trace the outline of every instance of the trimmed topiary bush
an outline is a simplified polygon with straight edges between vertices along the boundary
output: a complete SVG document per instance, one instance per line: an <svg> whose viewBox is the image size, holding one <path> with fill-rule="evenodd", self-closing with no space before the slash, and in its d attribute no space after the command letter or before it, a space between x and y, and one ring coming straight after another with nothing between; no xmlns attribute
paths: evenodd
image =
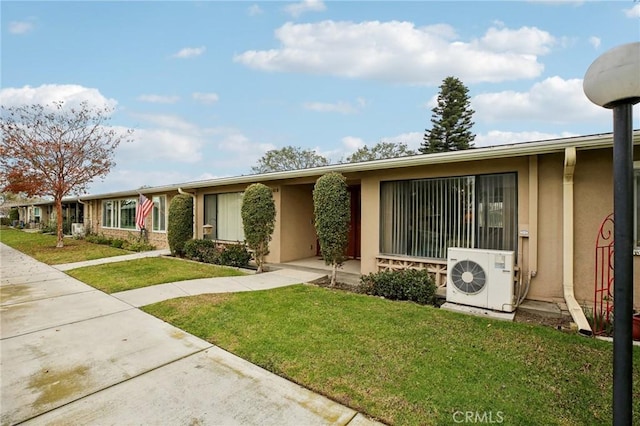
<svg viewBox="0 0 640 426"><path fill-rule="evenodd" d="M337 267L343 264L346 259L345 253L347 248L350 223L350 200L345 177L338 173L332 172L320 177L316 182L313 192L315 226L323 258L326 264L333 266L331 277L331 286L335 285Z"/></svg>
<svg viewBox="0 0 640 426"><path fill-rule="evenodd" d="M179 194L172 199L169 208L169 212L167 232L167 238L172 255L182 257L184 256L184 246L186 242L193 238L193 198L185 194Z"/></svg>
<svg viewBox="0 0 640 426"><path fill-rule="evenodd" d="M241 212L246 243L253 252L258 269L258 273L262 272L264 262L264 258L269 252L269 244L274 228L276 213L275 205L271 189L265 185L260 183L256 183L249 186L245 191L243 196Z"/></svg>
<svg viewBox="0 0 640 426"><path fill-rule="evenodd" d="M431 304L435 305L436 299L435 297L436 287L433 277L425 270L419 270L407 269L398 271L385 271L366 275L361 277L361 281L359 287L359 291L363 293L386 298L392 300L406 300L415 302L421 304Z"/></svg>

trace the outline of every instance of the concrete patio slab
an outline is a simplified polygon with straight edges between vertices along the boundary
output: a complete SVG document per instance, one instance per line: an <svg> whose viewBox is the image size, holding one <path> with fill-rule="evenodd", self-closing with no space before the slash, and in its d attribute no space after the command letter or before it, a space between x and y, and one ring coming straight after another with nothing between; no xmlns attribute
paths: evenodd
<svg viewBox="0 0 640 426"><path fill-rule="evenodd" d="M2 361L0 368L2 379L0 386L2 413L0 420L1 424L13 424L23 421L104 389L202 350L212 345L136 309L126 311L2 340L0 351Z"/></svg>
<svg viewBox="0 0 640 426"><path fill-rule="evenodd" d="M133 308L127 304L97 290L54 297L24 303L1 306L0 311L1 338L4 339L51 328L66 324L111 314Z"/></svg>
<svg viewBox="0 0 640 426"><path fill-rule="evenodd" d="M180 360L116 386L94 394L74 404L66 406L44 415L26 424L130 424L132 419L145 419L144 424L259 425L345 425L356 416L356 412L264 370L216 347Z"/></svg>

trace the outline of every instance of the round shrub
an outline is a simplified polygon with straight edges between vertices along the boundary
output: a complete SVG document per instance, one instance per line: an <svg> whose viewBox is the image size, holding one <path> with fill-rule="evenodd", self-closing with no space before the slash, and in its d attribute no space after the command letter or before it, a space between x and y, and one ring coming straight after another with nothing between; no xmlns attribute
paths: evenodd
<svg viewBox="0 0 640 426"><path fill-rule="evenodd" d="M397 271L385 271L374 273L361 277L361 281L359 287L359 291L363 293L386 298L392 300L406 300L415 302L421 304L435 304L435 298L436 286L433 278L426 270L420 270L406 269Z"/></svg>
<svg viewBox="0 0 640 426"><path fill-rule="evenodd" d="M167 232L167 238L171 253L175 256L184 257L184 244L189 240L193 238L193 198L185 194L179 194L172 199L169 208L169 212Z"/></svg>

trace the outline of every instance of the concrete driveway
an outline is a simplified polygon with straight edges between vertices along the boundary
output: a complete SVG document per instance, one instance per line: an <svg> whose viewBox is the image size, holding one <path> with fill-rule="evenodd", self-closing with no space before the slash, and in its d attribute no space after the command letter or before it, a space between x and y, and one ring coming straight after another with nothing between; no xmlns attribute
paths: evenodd
<svg viewBox="0 0 640 426"><path fill-rule="evenodd" d="M132 305L84 284L5 245L0 244L0 323L1 425L21 424L84 424L117 425L125 424L200 425L356 425L373 423L355 411L279 377L139 310Z"/></svg>

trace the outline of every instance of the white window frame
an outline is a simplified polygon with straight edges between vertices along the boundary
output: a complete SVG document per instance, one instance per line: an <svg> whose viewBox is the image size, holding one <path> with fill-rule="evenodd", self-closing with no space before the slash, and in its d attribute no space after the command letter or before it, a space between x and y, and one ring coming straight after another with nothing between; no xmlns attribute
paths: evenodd
<svg viewBox="0 0 640 426"><path fill-rule="evenodd" d="M168 217L167 212L167 195L157 195L152 197L152 199L154 206L152 210L152 232L159 233L166 233ZM157 221L162 217L159 224Z"/></svg>
<svg viewBox="0 0 640 426"><path fill-rule="evenodd" d="M135 216L135 212L138 206L138 200L135 198L122 198L124 199L106 200L102 200L102 209L101 213L102 223L102 228L109 229L114 229L130 231L136 231ZM133 212L133 227L122 227L122 213L121 209L123 208L122 203L125 201L132 201L134 206ZM112 207L109 217L109 224L107 224L105 210L107 203L111 203Z"/></svg>

